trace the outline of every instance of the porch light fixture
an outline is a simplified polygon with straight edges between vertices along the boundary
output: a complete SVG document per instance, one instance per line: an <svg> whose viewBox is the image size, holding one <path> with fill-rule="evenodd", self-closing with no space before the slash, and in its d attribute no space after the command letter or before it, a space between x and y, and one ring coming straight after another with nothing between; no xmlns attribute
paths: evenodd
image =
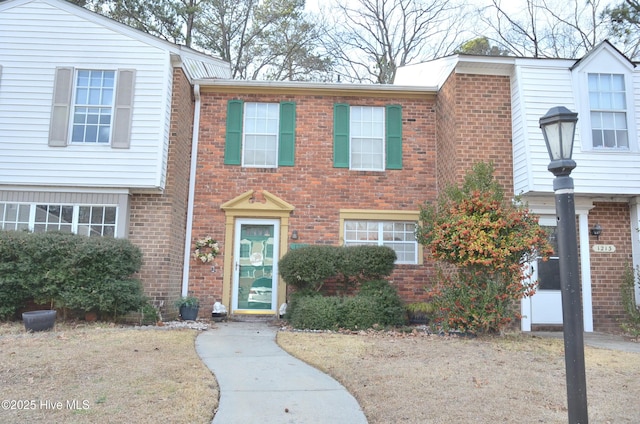
<svg viewBox="0 0 640 424"><path fill-rule="evenodd" d="M550 109L539 121L551 162L547 169L555 175L553 186L555 196L557 227L557 234L562 302L567 396L568 400L568 416L570 424L588 424L587 401L583 334L584 330L581 294L581 288L578 280L579 270L573 181L570 175L576 164L572 159L572 154L576 123L579 115L560 105Z"/></svg>
<svg viewBox="0 0 640 424"><path fill-rule="evenodd" d="M597 240L599 240L599 237L602 233L602 228L599 224L595 224L593 228L590 230L590 234L594 236L596 236Z"/></svg>
<svg viewBox="0 0 640 424"><path fill-rule="evenodd" d="M298 237L298 232L297 230L293 230L291 235L291 239L294 240L298 240L299 236Z"/></svg>

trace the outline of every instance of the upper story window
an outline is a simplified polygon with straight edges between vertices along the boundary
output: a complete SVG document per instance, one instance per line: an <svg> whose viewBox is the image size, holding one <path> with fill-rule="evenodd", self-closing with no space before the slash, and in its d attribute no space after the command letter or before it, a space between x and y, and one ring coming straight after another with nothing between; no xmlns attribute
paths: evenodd
<svg viewBox="0 0 640 424"><path fill-rule="evenodd" d="M351 106L347 104L334 104L334 167L345 167L353 170L368 171L382 171L386 169L402 169L402 110L400 105L388 105L384 107L360 106Z"/></svg>
<svg viewBox="0 0 640 424"><path fill-rule="evenodd" d="M350 115L350 155L351 163L350 168L356 170L384 170L384 126L385 122L384 117L384 108L378 107L351 106Z"/></svg>
<svg viewBox="0 0 640 424"><path fill-rule="evenodd" d="M71 141L89 143L109 143L113 110L115 79L115 71L89 70L78 70L76 79L74 108Z"/></svg>
<svg viewBox="0 0 640 424"><path fill-rule="evenodd" d="M225 146L225 158L224 163L228 165L241 165L245 167L275 168L279 166L293 166L295 157L296 104L291 102L272 103L246 102L239 100L229 100L227 107L226 137Z"/></svg>
<svg viewBox="0 0 640 424"><path fill-rule="evenodd" d="M123 69L115 70L90 70L62 67L56 68L54 81L52 110L49 133L49 147L65 147L70 144L79 145L109 145L113 148L130 148L135 76L135 71Z"/></svg>
<svg viewBox="0 0 640 424"><path fill-rule="evenodd" d="M249 167L277 167L278 138L279 132L279 104L275 103L245 103L244 118L244 136L242 165Z"/></svg>
<svg viewBox="0 0 640 424"><path fill-rule="evenodd" d="M618 74L590 73L588 79L590 114L592 138L593 147L597 149L629 149L629 142L627 122L627 102L624 75Z"/></svg>
<svg viewBox="0 0 640 424"><path fill-rule="evenodd" d="M36 232L57 231L67 232L90 236L115 237L116 225L117 207L113 206L93 205L32 204L10 203L0 203L0 230L28 230Z"/></svg>

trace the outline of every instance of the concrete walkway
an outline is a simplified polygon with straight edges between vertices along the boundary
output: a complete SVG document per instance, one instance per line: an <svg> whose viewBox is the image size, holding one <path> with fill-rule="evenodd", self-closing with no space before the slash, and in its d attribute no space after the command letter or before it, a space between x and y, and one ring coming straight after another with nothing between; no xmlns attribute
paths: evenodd
<svg viewBox="0 0 640 424"><path fill-rule="evenodd" d="M202 333L196 338L196 350L203 361L214 373L220 388L219 408L213 420L212 424L315 424L319 423L346 424L366 424L367 420L355 398L340 384L332 378L290 355L280 348L275 341L277 329L265 322L225 322L217 324L216 328Z"/></svg>
<svg viewBox="0 0 640 424"><path fill-rule="evenodd" d="M640 343L628 339L620 335L616 335L604 333L592 332L590 333L584 333L583 340L585 346L636 353L640 353ZM562 330L557 332L532 332L531 334L535 336L563 339L564 337Z"/></svg>

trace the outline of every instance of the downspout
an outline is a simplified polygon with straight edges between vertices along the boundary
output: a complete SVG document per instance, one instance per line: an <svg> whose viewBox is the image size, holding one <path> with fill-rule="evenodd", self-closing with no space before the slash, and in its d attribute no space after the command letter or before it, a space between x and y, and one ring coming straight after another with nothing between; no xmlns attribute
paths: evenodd
<svg viewBox="0 0 640 424"><path fill-rule="evenodd" d="M185 235L184 254L183 273L182 284L182 296L187 296L189 291L189 281L191 250L191 237L193 225L193 216L196 176L199 133L200 112L201 100L199 84L194 84L194 91L195 104L193 124L191 157L189 183L188 196L186 231Z"/></svg>

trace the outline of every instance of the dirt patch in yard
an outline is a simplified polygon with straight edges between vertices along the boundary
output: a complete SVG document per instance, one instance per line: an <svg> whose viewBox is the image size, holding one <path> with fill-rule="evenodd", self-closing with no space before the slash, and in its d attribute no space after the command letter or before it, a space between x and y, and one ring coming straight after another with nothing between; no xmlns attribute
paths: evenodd
<svg viewBox="0 0 640 424"><path fill-rule="evenodd" d="M371 424L404 423L567 423L567 417L564 352L562 340L516 335L494 338L463 338L432 335L377 332L362 334L313 333L280 331L277 338L279 345L295 356L330 374L344 385L358 400ZM585 347L588 404L590 423L640 423L640 354Z"/></svg>

